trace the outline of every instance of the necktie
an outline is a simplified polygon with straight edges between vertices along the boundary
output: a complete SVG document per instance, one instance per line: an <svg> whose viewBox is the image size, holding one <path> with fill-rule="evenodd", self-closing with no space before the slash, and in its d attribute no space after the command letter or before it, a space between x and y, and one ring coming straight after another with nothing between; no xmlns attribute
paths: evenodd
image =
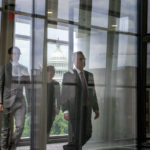
<svg viewBox="0 0 150 150"><path fill-rule="evenodd" d="M83 94L84 105L88 105L88 94L87 87L85 79L83 72L82 70L80 73L80 74L82 86Z"/></svg>

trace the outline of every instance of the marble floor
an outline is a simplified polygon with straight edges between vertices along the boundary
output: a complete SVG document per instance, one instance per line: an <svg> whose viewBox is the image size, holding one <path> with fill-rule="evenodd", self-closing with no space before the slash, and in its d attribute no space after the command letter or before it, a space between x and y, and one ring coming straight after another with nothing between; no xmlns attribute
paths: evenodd
<svg viewBox="0 0 150 150"><path fill-rule="evenodd" d="M107 144L95 143L88 143L90 144L86 144L83 148L83 150L135 150L137 149L133 147L132 149L131 146L127 145L122 146L118 144L119 145L114 145L116 144L112 145ZM63 150L63 145L67 144L65 143L57 143L55 144L47 144L47 150ZM18 147L17 150L30 150L30 147L28 146L21 146L23 147Z"/></svg>

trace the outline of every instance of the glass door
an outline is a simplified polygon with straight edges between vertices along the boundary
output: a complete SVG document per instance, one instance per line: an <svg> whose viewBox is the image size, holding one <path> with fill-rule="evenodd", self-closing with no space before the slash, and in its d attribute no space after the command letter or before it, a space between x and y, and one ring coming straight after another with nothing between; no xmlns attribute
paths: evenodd
<svg viewBox="0 0 150 150"><path fill-rule="evenodd" d="M23 81L21 85L17 82L22 88L22 96L24 99L26 112L24 114L25 119L19 142L17 145L18 149L31 149L37 150L54 149L56 148L61 150L71 143L81 149L90 150L98 149L117 148L123 149L136 147L137 129L136 111L137 89L137 53L138 49L137 14L137 0L129 1L131 0L107 0L103 1L91 0L87 1L81 0L46 0L42 1L38 0L23 0L7 1L3 0L0 10L0 25L1 29L0 42L0 65L3 66L8 62L13 63L7 50L11 47L16 47L20 49L18 64L25 69L20 72L29 77L29 82ZM12 114L14 122L12 132L16 131L15 127L17 121ZM84 82L80 75L80 71L83 72ZM65 114L70 115L70 119L66 119ZM0 84L4 82L0 75ZM147 130L147 136L149 136L149 124ZM82 56L80 63L78 61L79 56ZM29 87L27 92L24 84ZM82 62L82 68L78 66ZM26 69L28 74L24 74ZM82 102L85 97L86 101ZM1 91L3 96L3 89Z"/></svg>

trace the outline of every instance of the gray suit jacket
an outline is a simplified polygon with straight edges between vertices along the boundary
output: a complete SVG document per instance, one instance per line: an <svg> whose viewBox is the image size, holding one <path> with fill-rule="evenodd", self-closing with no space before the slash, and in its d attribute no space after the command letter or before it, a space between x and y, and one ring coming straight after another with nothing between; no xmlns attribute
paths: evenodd
<svg viewBox="0 0 150 150"><path fill-rule="evenodd" d="M80 109L82 96L82 91L81 82L78 74L76 70L72 70L64 74L63 79L62 94L61 99L62 97L62 109L63 111L68 110L70 115L70 119L77 120L78 120L76 112L77 114L79 110ZM95 91L95 87L94 83L93 74L89 72L85 71L84 70L85 78L87 83L88 93L88 101L89 105L88 105L90 117L91 115L91 114L92 108L94 112L99 110L96 93ZM89 120L91 119L89 116Z"/></svg>
<svg viewBox="0 0 150 150"><path fill-rule="evenodd" d="M16 99L16 97L20 99L20 100L24 100L23 91L23 87L25 87L26 92L26 96L29 103L29 99L30 93L29 95L30 87L30 80L28 71L26 67L20 64L18 64L19 72L20 75L15 77L13 76L12 75L12 66L11 62L8 62L8 63L0 68L0 104L3 104L3 107L6 108L10 108L14 103Z"/></svg>

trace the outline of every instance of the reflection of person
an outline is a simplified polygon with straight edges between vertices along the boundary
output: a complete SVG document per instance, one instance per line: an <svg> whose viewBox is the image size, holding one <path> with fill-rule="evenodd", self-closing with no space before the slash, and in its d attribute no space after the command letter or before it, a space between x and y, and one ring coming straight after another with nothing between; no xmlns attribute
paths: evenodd
<svg viewBox="0 0 150 150"><path fill-rule="evenodd" d="M30 80L28 71L26 67L18 63L20 56L20 49L17 47L12 47L8 49L8 53L10 61L5 65L0 68L0 111L2 114L2 118L1 139L1 150L15 150L23 131L25 119L26 107L25 99L23 93L23 87L25 87L26 95L28 101L29 99L29 86ZM15 121L15 125L14 127L14 123ZM15 126L15 131L14 129Z"/></svg>
<svg viewBox="0 0 150 150"><path fill-rule="evenodd" d="M62 108L64 112L64 118L69 121L69 122L71 126L71 133L69 133L70 139L71 139L68 144L63 146L64 150L77 150L82 149L82 146L89 140L90 136L91 138L92 130L91 118L92 108L95 113L95 118L96 120L99 116L99 109L94 85L93 74L82 69L85 67L85 59L84 54L80 51L73 53L73 57L74 69L64 74L63 80L62 95L62 99L63 103Z"/></svg>
<svg viewBox="0 0 150 150"><path fill-rule="evenodd" d="M48 76L47 91L47 140L49 136L49 135L53 122L55 118L55 115L59 113L60 107L60 87L59 83L55 80L53 78L55 74L55 70L54 66L48 66L47 69Z"/></svg>

